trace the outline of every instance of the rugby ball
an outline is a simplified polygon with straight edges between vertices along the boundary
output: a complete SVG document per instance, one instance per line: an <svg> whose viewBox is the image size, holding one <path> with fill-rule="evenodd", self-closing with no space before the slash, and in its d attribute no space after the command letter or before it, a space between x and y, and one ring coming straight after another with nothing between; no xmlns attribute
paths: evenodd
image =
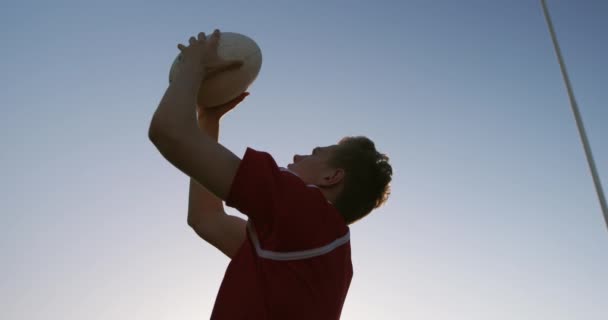
<svg viewBox="0 0 608 320"><path fill-rule="evenodd" d="M197 100L199 105L209 107L215 107L228 102L245 92L258 76L262 63L262 57L260 48L254 40L242 34L231 32L221 32L218 47L218 54L222 59L229 60L239 60L243 61L243 65L239 68L234 70L227 70L216 75L212 78L203 81L199 89ZM182 65L180 64L182 57L180 52L174 60L169 73L169 83L171 83Z"/></svg>

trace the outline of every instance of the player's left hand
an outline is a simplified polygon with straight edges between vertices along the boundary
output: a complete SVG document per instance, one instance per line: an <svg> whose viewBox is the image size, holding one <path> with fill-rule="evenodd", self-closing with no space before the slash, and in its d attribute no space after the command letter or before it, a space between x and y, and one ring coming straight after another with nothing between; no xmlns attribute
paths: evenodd
<svg viewBox="0 0 608 320"><path fill-rule="evenodd" d="M212 35L208 38L204 32L200 32L197 38L193 37L189 38L189 45L178 44L177 47L181 52L184 65L182 69L188 70L191 74L196 75L203 76L203 79L209 79L223 71L240 68L244 62L237 60L224 60L219 56L217 51L220 38L220 31L216 28Z"/></svg>

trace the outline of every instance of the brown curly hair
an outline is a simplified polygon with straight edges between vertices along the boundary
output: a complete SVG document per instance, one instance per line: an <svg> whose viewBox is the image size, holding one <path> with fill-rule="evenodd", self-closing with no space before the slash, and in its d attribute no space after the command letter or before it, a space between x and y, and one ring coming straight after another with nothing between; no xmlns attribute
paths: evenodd
<svg viewBox="0 0 608 320"><path fill-rule="evenodd" d="M351 224L368 215L372 210L381 206L389 197L393 170L386 155L377 151L374 142L368 138L363 136L347 137L340 140L329 161L330 165L336 168L341 168L345 171L344 188L335 201L334 205L341 213L347 224Z"/></svg>

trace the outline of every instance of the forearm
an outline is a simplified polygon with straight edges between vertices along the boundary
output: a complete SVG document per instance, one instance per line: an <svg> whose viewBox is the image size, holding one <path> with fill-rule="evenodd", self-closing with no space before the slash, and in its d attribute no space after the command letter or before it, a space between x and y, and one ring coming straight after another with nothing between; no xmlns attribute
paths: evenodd
<svg viewBox="0 0 608 320"><path fill-rule="evenodd" d="M195 114L196 101L199 87L203 78L203 74L193 74L191 75L185 75L170 84L162 98L153 116L150 126L150 135L175 137L181 135L190 133L197 130L197 122Z"/></svg>
<svg viewBox="0 0 608 320"><path fill-rule="evenodd" d="M210 192L191 177L189 184L188 222L189 224L193 226L200 223L205 223L205 219L208 219L218 214L224 214L224 207L221 199ZM200 118L198 122L200 130L204 131L207 135L215 141L218 141L219 133L219 120L210 120Z"/></svg>

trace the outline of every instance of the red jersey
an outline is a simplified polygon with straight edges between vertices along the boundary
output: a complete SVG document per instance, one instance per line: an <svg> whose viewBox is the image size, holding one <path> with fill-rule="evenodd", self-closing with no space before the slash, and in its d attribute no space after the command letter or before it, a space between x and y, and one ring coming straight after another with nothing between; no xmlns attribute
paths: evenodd
<svg viewBox="0 0 608 320"><path fill-rule="evenodd" d="M248 216L246 240L228 266L216 299L211 319L269 319L311 320L339 319L353 274L351 259L349 228L336 208L328 202L316 186L308 185L293 173L278 166L269 154L248 148L241 162L225 203Z"/></svg>

